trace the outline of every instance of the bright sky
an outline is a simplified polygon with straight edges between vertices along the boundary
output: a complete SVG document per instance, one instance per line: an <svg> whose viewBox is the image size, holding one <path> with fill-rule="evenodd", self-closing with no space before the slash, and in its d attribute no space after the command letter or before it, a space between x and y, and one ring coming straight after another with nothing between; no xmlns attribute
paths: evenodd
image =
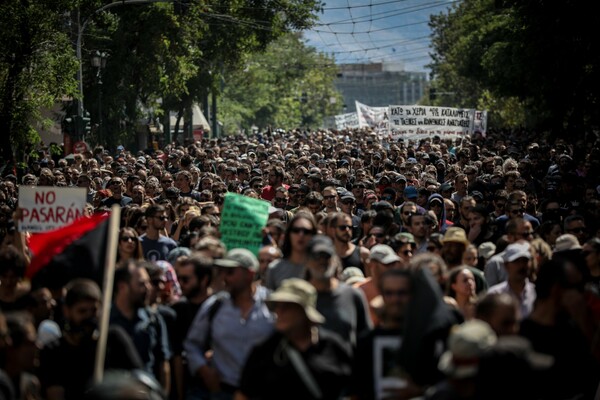
<svg viewBox="0 0 600 400"><path fill-rule="evenodd" d="M444 13L457 1L441 0L325 0L324 9L317 24L312 30L303 32L308 45L315 46L319 50L334 56L337 64L382 62L389 63L403 63L406 71L429 72L425 66L430 62L429 52L430 36L431 31L428 24L430 15Z"/></svg>

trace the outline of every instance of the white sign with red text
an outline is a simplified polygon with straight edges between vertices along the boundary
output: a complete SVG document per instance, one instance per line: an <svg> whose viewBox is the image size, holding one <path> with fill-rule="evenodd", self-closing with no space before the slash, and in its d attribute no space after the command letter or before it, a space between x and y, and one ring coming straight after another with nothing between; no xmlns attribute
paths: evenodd
<svg viewBox="0 0 600 400"><path fill-rule="evenodd" d="M22 186L19 190L19 198L18 202L20 210L21 217L18 224L18 231L26 231L34 233L44 232L62 227L69 224L84 215L84 211L86 203L86 188L44 187L28 187Z"/></svg>

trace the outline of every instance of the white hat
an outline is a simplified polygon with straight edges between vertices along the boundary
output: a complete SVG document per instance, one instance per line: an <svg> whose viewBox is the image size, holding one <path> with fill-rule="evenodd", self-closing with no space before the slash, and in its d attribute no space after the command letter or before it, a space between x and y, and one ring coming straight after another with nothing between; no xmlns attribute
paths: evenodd
<svg viewBox="0 0 600 400"><path fill-rule="evenodd" d="M516 242L518 243L513 243L507 246L503 259L504 259L504 262L512 262L520 258L524 258L531 259L532 255L530 249L530 244L527 242Z"/></svg>
<svg viewBox="0 0 600 400"><path fill-rule="evenodd" d="M563 234L556 239L556 242L554 252L555 253L563 251L576 250L583 248L579 243L577 237L571 234Z"/></svg>

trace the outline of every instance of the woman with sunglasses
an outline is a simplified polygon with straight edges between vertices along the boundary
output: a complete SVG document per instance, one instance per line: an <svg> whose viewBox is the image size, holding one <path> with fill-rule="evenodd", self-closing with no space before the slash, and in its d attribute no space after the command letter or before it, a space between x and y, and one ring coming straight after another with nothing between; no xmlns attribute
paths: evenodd
<svg viewBox="0 0 600 400"><path fill-rule="evenodd" d="M318 228L314 217L311 213L304 211L299 211L291 220L288 225L284 235L284 240L282 248L283 257L268 267L265 280L265 286L272 290L276 290L284 279L293 278L303 278L305 275L305 266L308 258L307 247L308 243L317 232Z"/></svg>
<svg viewBox="0 0 600 400"><path fill-rule="evenodd" d="M124 227L119 232L119 241L117 251L117 262L124 262L130 260L142 260L143 256L141 244L139 240L139 237L135 229L130 227Z"/></svg>

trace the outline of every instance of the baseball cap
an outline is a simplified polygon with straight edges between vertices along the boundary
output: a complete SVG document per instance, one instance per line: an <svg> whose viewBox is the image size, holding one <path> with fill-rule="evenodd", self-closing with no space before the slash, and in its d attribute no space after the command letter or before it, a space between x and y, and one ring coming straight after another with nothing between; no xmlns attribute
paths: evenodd
<svg viewBox="0 0 600 400"><path fill-rule="evenodd" d="M530 250L530 244L527 242L516 242L518 243L513 243L507 246L505 250L504 259L505 262L512 262L520 258L524 258L531 259L532 257Z"/></svg>
<svg viewBox="0 0 600 400"><path fill-rule="evenodd" d="M417 198L418 194L417 189L413 186L407 186L404 190L404 195L405 197L410 199L413 198Z"/></svg>
<svg viewBox="0 0 600 400"><path fill-rule="evenodd" d="M332 240L328 236L324 235L315 235L310 241L307 246L307 250L309 254L323 253L327 254L331 256L335 255L335 249Z"/></svg>
<svg viewBox="0 0 600 400"><path fill-rule="evenodd" d="M236 248L227 252L224 258L214 260L214 265L218 267L230 268L241 267L246 268L252 271L258 271L259 263L257 257L250 251L246 249L240 248Z"/></svg>
<svg viewBox="0 0 600 400"><path fill-rule="evenodd" d="M374 260L386 265L395 262L402 260L394 251L390 246L383 244L379 244L372 247L369 258L372 260Z"/></svg>

